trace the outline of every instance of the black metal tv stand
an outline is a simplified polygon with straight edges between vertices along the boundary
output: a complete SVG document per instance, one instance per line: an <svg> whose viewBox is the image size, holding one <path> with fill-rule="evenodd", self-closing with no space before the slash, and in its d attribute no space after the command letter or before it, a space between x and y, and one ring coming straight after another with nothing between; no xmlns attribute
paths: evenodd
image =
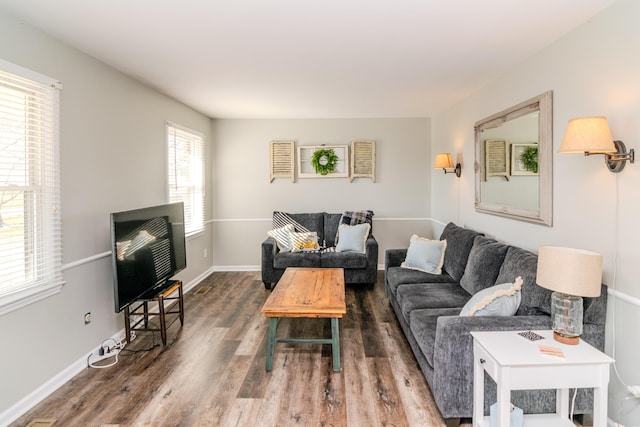
<svg viewBox="0 0 640 427"><path fill-rule="evenodd" d="M158 291L154 294L147 296L143 296L133 304L140 303L134 308L130 309L130 306L125 307L124 311L125 329L127 343L130 343L130 335L132 331L160 331L163 345L166 345L167 337L167 328L173 324L178 318L182 327L184 320L184 307L182 281L176 280L170 280ZM149 316L159 316L159 327L153 327L149 322ZM157 311L149 311L149 302L157 301ZM177 314L168 324L166 320L166 315L172 315ZM141 318L135 319L132 325L132 316L141 316ZM171 296L177 291L177 296ZM164 305L169 302L168 306Z"/></svg>

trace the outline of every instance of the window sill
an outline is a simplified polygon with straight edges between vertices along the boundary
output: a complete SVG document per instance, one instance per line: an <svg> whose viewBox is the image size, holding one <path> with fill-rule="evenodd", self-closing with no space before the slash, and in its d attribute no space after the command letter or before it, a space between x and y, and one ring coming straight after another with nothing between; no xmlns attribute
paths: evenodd
<svg viewBox="0 0 640 427"><path fill-rule="evenodd" d="M0 296L0 316L19 309L60 292L65 282L60 282L50 285L35 285L31 287L14 291L8 294Z"/></svg>

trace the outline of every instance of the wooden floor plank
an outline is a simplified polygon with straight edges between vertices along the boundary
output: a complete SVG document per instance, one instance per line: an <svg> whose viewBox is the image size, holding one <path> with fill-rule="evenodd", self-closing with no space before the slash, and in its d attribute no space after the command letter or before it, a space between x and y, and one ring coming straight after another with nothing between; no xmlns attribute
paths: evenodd
<svg viewBox="0 0 640 427"><path fill-rule="evenodd" d="M343 361L346 400L347 418L348 425L367 427L374 427L379 425L375 410L374 401L374 396L370 387L369 374L365 360L361 332L357 329L344 329L341 339L344 363Z"/></svg>
<svg viewBox="0 0 640 427"><path fill-rule="evenodd" d="M392 376L395 381L396 389L406 415L408 425L414 425L438 427L444 427L444 421L438 419L439 414L431 393L425 381L421 378L415 378L415 373L418 368L417 362L407 346L399 345L393 334L398 335L398 329L392 324L383 324L381 328L383 341L387 350L388 358Z"/></svg>
<svg viewBox="0 0 640 427"><path fill-rule="evenodd" d="M340 322L342 372L333 372L331 345L280 343L276 345L272 372L265 371L267 319L259 310L270 293L261 285L259 272L215 272L185 294L185 323L183 327L176 321L169 329L167 346L162 346L158 333L140 333L121 355L117 366L105 369L88 369L79 374L13 423L10 427L23 427L35 419L56 419L54 426L104 427L173 426L356 426L371 427L387 425L408 426L420 425L440 427L444 425L424 379L388 304L381 273L373 290L347 285L345 298L347 312ZM283 319L278 327L278 336L330 336L330 322L325 319Z"/></svg>

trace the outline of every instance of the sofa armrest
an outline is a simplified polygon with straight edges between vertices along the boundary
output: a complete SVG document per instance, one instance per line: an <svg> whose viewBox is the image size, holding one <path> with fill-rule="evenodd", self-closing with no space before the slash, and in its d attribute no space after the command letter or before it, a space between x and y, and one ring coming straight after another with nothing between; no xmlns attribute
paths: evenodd
<svg viewBox="0 0 640 427"><path fill-rule="evenodd" d="M469 332L474 331L516 331L538 329L550 329L552 325L551 318L545 314L537 316L478 317L460 316L442 316L438 318L436 333L434 353L434 374L432 390L437 404L445 418L465 417L472 413L473 403L473 339Z"/></svg>
<svg viewBox="0 0 640 427"><path fill-rule="evenodd" d="M369 235L365 243L365 252L367 257L368 263L371 261L375 263L377 269L378 255L378 243L373 235Z"/></svg>
<svg viewBox="0 0 640 427"><path fill-rule="evenodd" d="M262 252L263 260L265 256L269 257L272 259L278 251L279 250L276 242L274 238L272 237L268 237L262 242L261 246L262 248Z"/></svg>
<svg viewBox="0 0 640 427"><path fill-rule="evenodd" d="M385 252L385 271L390 267L399 267L406 257L407 247L402 249L387 249Z"/></svg>

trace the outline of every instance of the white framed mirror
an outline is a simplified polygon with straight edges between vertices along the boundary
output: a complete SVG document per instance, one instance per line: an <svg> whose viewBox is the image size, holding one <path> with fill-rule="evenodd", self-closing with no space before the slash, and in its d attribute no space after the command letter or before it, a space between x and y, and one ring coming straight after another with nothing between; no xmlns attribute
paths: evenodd
<svg viewBox="0 0 640 427"><path fill-rule="evenodd" d="M475 178L475 209L479 212L545 225L552 227L552 160L553 156L552 123L552 91L547 92L485 118L475 123L475 160L474 164Z"/></svg>

